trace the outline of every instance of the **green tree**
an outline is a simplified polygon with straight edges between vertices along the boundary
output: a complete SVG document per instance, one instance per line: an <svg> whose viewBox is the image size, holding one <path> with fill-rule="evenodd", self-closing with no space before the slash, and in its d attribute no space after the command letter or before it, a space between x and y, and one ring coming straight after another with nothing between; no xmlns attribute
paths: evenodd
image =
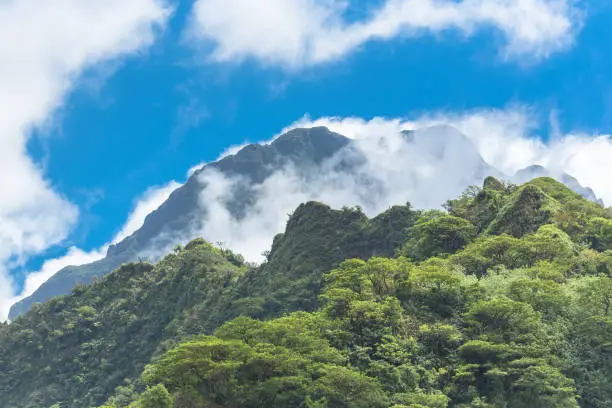
<svg viewBox="0 0 612 408"><path fill-rule="evenodd" d="M452 254L464 247L476 238L477 232L476 227L466 220L455 216L433 213L425 213L409 231L409 237L401 252L408 257L417 260L423 260L427 258L444 254Z"/></svg>
<svg viewBox="0 0 612 408"><path fill-rule="evenodd" d="M172 408L173 406L172 398L167 390L163 385L159 384L144 391L138 400L135 408Z"/></svg>
<svg viewBox="0 0 612 408"><path fill-rule="evenodd" d="M585 234L585 238L590 247L598 251L602 251L612 249L612 220L601 217L591 218L587 223Z"/></svg>

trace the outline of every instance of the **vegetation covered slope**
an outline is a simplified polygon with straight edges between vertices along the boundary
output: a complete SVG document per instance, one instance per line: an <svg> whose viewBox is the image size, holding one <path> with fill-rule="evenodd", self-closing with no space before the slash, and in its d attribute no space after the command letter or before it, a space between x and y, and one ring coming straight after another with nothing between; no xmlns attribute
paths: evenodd
<svg viewBox="0 0 612 408"><path fill-rule="evenodd" d="M552 179L538 179L517 188L488 178L483 188L471 188L460 198L447 202L446 211L415 212L408 207L396 207L370 221L357 209L332 210L316 202L303 205L291 216L286 233L276 238L267 262L258 268L244 264L237 255L197 240L156 264L128 264L100 282L40 306L10 325L0 328L0 407L40 407L262 407L412 407L612 407L611 375L612 295L612 221L604 208L586 201Z"/></svg>
<svg viewBox="0 0 612 408"><path fill-rule="evenodd" d="M43 305L36 305L31 311L0 331L0 406L48 407L55 402L62 402L62 406L87 407L98 403L126 378L133 378L153 355L164 336L165 327L185 310L222 294L223 289L246 271L246 266L232 265L221 251L204 243L194 242L187 248L167 257L156 266L144 263L126 264L99 283L88 287L78 285L71 296L58 297Z"/></svg>
<svg viewBox="0 0 612 408"><path fill-rule="evenodd" d="M120 242L110 246L104 259L85 265L68 267L58 272L30 296L16 303L10 310L9 318L13 320L19 315L26 312L32 305L62 294L68 294L76 284L87 284L108 274L122 264L159 252L159 248L172 248L178 238L196 237L197 231L201 231L206 220L207 204L201 196L206 187L206 173L213 170L236 182L236 187L228 199L227 208L234 218L239 219L249 213L257 201L257 187L282 170L288 168L307 178L333 164L334 171L340 172L349 178L365 173L362 166L367 160L357 142L323 127L292 129L268 144L252 144L240 149L236 154L228 155L195 171L183 186L174 191L165 203L147 217L142 227ZM454 160L450 168L467 177L456 183L477 181L486 175L495 172L480 156L476 147L466 136L446 124L402 133L411 149L439 158L452 151L462 151L473 166L465 169L465 160ZM574 179L564 174L559 178L571 188L589 198L596 199L592 191L582 186ZM532 167L516 175L521 180L532 175L548 173L545 168ZM374 176L366 183L358 178L353 181L364 186L379 183ZM445 182L441 179L432 183Z"/></svg>
<svg viewBox="0 0 612 408"><path fill-rule="evenodd" d="M268 318L302 309L315 310L322 275L349 257L362 256L366 258L375 254L392 255L401 243L402 231L414 223L417 214L406 206L396 206L370 221L360 210L347 208L337 211L318 203L308 203L299 207L290 218L285 234L277 236L267 262L258 267L245 264L240 257L227 250L214 247L200 239L177 249L156 265L141 263L127 264L93 285L76 287L72 295L59 297L34 308L8 325L0 325L0 407L48 407L58 402L61 407L83 408L102 404L116 388L137 379L145 364L155 356L189 335L211 332L225 321L240 315Z"/></svg>
<svg viewBox="0 0 612 408"><path fill-rule="evenodd" d="M206 213L199 200L203 187L200 177L201 173L207 169L215 169L227 177L241 177L252 185L260 184L275 171L290 163L297 168L303 170L318 166L350 143L350 139L321 127L305 129L293 129L267 145L254 144L246 146L234 155L229 155L194 172L185 184L176 190L162 206L147 217L143 226L131 235L115 245L111 245L104 259L90 264L65 268L44 284L32 295L15 304L11 309L9 318L13 320L19 315L27 311L32 305L62 294L68 294L76 284L84 284L91 283L93 279L103 277L125 262L136 261L143 252L147 253L154 247L174 246L174 242L167 242L178 236L187 236L191 230L198 230L199 224ZM232 199L230 210L238 217L252 199L249 192L241 190Z"/></svg>

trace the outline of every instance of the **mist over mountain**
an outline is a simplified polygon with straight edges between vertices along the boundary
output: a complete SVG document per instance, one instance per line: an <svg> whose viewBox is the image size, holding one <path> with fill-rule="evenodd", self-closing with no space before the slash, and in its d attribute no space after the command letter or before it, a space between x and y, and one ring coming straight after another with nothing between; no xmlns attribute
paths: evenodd
<svg viewBox="0 0 612 408"><path fill-rule="evenodd" d="M0 408L612 408L612 115L611 1L529 0L0 0Z"/></svg>
<svg viewBox="0 0 612 408"><path fill-rule="evenodd" d="M91 285L77 286L71 293L37 305L8 325L0 322L0 406L13 408L64 407L134 408L215 407L439 408L488 407L607 407L612 394L609 382L612 366L606 357L612 325L609 304L612 282L612 213L548 176L517 186L489 176L480 184L445 202L443 209L418 210L407 203L393 206L370 218L358 207L333 208L321 202L305 202L292 209L284 227L275 235L259 266L245 261L239 253L200 238L177 246L157 262L128 262ZM216 188L209 198L240 185L208 178L207 189ZM333 164L351 168L358 162L342 160ZM254 210L249 205L240 217L246 221ZM209 213L218 211L210 200Z"/></svg>
<svg viewBox="0 0 612 408"><path fill-rule="evenodd" d="M147 217L142 227L128 237L109 247L105 258L93 263L64 268L42 285L33 295L18 302L11 309L9 318L13 320L34 304L71 291L78 284L88 283L107 274L124 263L143 258L154 259L168 252L179 242L185 242L201 236L230 248L252 261L261 261L263 252L269 248L275 235L283 230L288 214L301 203L314 200L324 202L336 208L359 205L368 216L374 216L395 204L409 202L417 208L438 208L447 200L460 194L468 185L480 185L485 177L490 175L522 183L538 176L552 176L590 200L597 201L593 191L580 185L576 180L567 174L553 175L544 168L535 166L521 171L512 177L504 174L486 163L471 140L451 126L439 125L426 128L390 134L377 134L351 139L323 127L299 128L288 131L267 144L251 144L242 148L236 153L204 166L193 172L185 184L174 191L164 203Z"/></svg>
<svg viewBox="0 0 612 408"><path fill-rule="evenodd" d="M517 184L521 184L538 177L552 177L562 182L576 192L580 194L587 199L591 201L596 202L603 206L604 204L603 200L597 196L593 190L587 186L582 186L576 178L564 172L558 174L551 171L540 165L533 165L519 171L510 179Z"/></svg>

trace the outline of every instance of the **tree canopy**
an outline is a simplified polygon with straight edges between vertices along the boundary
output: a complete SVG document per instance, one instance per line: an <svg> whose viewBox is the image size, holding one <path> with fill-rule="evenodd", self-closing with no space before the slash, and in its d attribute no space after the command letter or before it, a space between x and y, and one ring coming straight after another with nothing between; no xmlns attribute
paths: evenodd
<svg viewBox="0 0 612 408"><path fill-rule="evenodd" d="M488 177L482 188L475 187L445 205L446 210L416 211L408 205L395 207L371 220L357 208L334 210L320 203L305 203L292 214L285 232L277 237L263 265L249 265L238 255L200 239L178 248L157 264L129 263L100 281L36 307L9 325L0 325L0 406L10 408L51 407L160 408L179 407L432 408L612 407L612 256L612 220L603 208L580 197L552 179L540 179L515 187Z"/></svg>

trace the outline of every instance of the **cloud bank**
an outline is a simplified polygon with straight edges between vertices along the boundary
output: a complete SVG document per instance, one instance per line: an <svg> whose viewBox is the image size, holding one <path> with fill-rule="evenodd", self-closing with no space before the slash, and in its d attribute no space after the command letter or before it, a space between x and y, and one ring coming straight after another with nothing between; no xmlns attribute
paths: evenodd
<svg viewBox="0 0 612 408"><path fill-rule="evenodd" d="M271 143L283 133L296 128L322 126L353 139L352 148L344 149L317 168L288 165L278 168L260 185L241 177L229 177L212 168L206 168L197 176L203 187L200 193L200 211L188 231L179 231L152 242L147 254L153 259L168 252L176 244L201 236L212 242L220 242L254 262L263 261L262 253L270 248L273 237L284 230L288 215L301 203L313 200L324 202L335 208L358 205L371 217L394 205L409 202L419 208L435 208L459 194L470 184L480 184L486 175L509 178L517 171L534 164L544 165L554 174L568 173L576 177L582 185L591 187L607 203L612 203L612 191L605 176L611 171L612 137L607 135L559 134L545 143L537 133L538 123L527 108L518 108L504 110L481 110L464 113L435 113L415 118L375 118L371 119L327 117L315 119L305 117L293 123L267 143ZM167 185L154 188L143 194L124 226L112 242L116 243L140 227L148 213L159 207L180 184L172 182ZM28 293L63 266L97 259L105 253L107 246L88 254L73 248L66 256L44 265L41 271L30 276L24 294ZM237 218L230 209L235 191L248 191L252 198L243 216ZM203 165L189 171L190 176Z"/></svg>
<svg viewBox="0 0 612 408"><path fill-rule="evenodd" d="M2 60L0 67L0 104L3 113L0 122L0 194L4 199L0 201L0 319L6 316L10 300L14 294L13 283L8 271L22 263L29 255L41 252L65 239L78 217L78 209L59 193L45 177L43 169L28 156L27 143L33 129L48 123L83 71L126 55L141 51L151 44L157 31L164 25L171 11L162 0L6 0L0 2L0 53ZM83 256L75 249L71 254L77 258Z"/></svg>
<svg viewBox="0 0 612 408"><path fill-rule="evenodd" d="M283 231L289 214L301 203L314 200L323 202L335 208L358 205L371 217L396 204L410 202L415 206L423 208L440 207L446 200L459 194L468 186L495 172L483 161L474 145L455 129L447 126L436 126L416 131L411 142L399 132L398 122L381 120L359 123L358 118L333 121L337 126L333 130L353 138L354 143L326 161L318 168L306 168L290 165L277 169L263 183L256 185L241 177L228 177L209 167L199 175L203 188L200 198L203 216L203 227L199 234L212 241L221 241L228 247L252 261L262 261L262 251L269 249L274 235ZM243 218L236 218L229 208L234 192L247 190L254 197ZM310 123L302 120L291 127L328 124L332 125L332 120L323 119Z"/></svg>
<svg viewBox="0 0 612 408"><path fill-rule="evenodd" d="M443 202L458 195L470 184L480 184L485 176L492 174L508 179L519 170L534 164L546 166L554 176L565 172L576 177L582 185L590 187L608 204L612 203L612 189L606 177L612 170L612 137L608 135L567 134L558 136L546 143L536 134L537 122L526 108L504 110L480 110L462 114L436 113L411 120L382 118L373 119L328 117L313 119L305 117L286 128L282 132L301 127L325 126L355 140L354 147L328 160L318 169L305 172L291 165L279 169L260 185L251 185L248 180L238 177L228 177L212 169L207 169L200 174L200 180L205 187L200 198L204 220L202 230L196 233L213 242L219 241L252 261L263 261L262 252L269 249L274 235L283 231L289 214L301 203L312 200L325 202L335 208L358 205L371 217L393 205L408 202L419 208L439 208ZM236 189L248 189L255 198L243 218L234 218L227 205ZM341 170L339 163L357 163L350 171ZM416 130L411 141L401 135L401 131Z"/></svg>
<svg viewBox="0 0 612 408"><path fill-rule="evenodd" d="M556 176L564 172L574 176L582 185L592 188L608 207L612 204L612 187L608 176L612 171L612 134L593 134L573 131L551 135L545 143L545 135L537 133L539 121L529 109L521 107L504 110L479 110L463 113L455 113L441 112L423 116L412 120L377 118L371 119L326 117L313 120L307 117L303 118L287 128L315 126L327 126L332 130L353 138L364 137L371 133L388 132L396 132L443 124L451 125L467 136L474 144L482 157L490 166L509 176L526 167L536 164L545 167ZM456 155L462 156L463 152L457 150Z"/></svg>
<svg viewBox="0 0 612 408"><path fill-rule="evenodd" d="M371 10L368 17L363 20L350 22L343 18L351 0L235 0L230 2L223 0L197 0L194 5L189 37L208 48L212 47L211 57L217 61L233 61L253 57L268 63L294 67L313 65L339 59L370 41L388 41L401 37L414 37L454 30L468 37L480 29L493 28L504 37L502 52L504 57L513 58L528 56L536 59L546 57L571 45L575 34L581 26L581 15L574 7L572 0L387 0L379 8Z"/></svg>

